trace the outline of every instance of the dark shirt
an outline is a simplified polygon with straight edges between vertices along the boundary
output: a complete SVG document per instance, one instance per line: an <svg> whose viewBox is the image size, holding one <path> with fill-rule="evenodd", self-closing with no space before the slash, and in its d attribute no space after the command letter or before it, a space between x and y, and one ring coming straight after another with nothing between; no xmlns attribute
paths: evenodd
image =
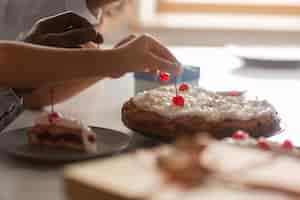
<svg viewBox="0 0 300 200"><path fill-rule="evenodd" d="M13 90L9 89L0 89L0 131L2 130L18 116L21 112L23 108L22 102L22 98L18 97Z"/></svg>

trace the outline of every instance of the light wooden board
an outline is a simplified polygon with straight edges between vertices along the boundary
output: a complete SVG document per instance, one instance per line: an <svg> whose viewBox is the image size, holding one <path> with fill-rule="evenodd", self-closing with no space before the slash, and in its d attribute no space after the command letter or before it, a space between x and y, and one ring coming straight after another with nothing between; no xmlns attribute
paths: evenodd
<svg viewBox="0 0 300 200"><path fill-rule="evenodd" d="M214 178L213 176L208 179L205 184L191 190L187 191L175 185L166 184L164 177L157 168L155 154L149 151L147 152L135 153L100 161L91 162L68 167L65 170L65 186L66 192L70 200L84 200L88 198L90 200L187 200L197 200L201 198L213 200L225 199L232 200L240 199L247 200L282 200L299 199L300 193L300 176L298 172L300 169L300 164L299 159L287 156L280 156L274 163L268 164L264 167L252 168L240 174L232 174L232 176L237 182L242 181L264 189L257 190L249 187L243 187L238 184L232 185ZM207 151L207 165L215 165L215 170L225 173L235 171L258 162L264 162L272 157L273 154L256 149L242 148L237 146L216 144ZM266 190L265 188L273 188L274 186L278 188L287 188L299 193L297 197L275 190Z"/></svg>
<svg viewBox="0 0 300 200"><path fill-rule="evenodd" d="M162 184L162 181L158 173L159 173L151 163L146 164L138 162L135 155L127 155L125 156L119 157L102 161L97 161L75 166L67 167L65 171L65 187L70 199L75 200L84 200L88 196L90 200L99 199L100 196L102 200L141 199L149 195L149 192L153 191L158 186Z"/></svg>

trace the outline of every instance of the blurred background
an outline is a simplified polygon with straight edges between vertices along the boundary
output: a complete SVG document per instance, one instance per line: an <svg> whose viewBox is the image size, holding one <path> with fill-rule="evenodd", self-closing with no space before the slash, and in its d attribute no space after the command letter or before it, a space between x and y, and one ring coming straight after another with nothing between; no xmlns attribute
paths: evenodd
<svg viewBox="0 0 300 200"><path fill-rule="evenodd" d="M168 45L188 45L196 46L200 45L213 46L221 46L229 44L247 44L286 45L300 45L300 39L299 35L300 29L300 0L202 0L131 0L121 15L117 15L106 21L105 32L106 42L111 43L117 41L125 35L132 32L147 32L156 36Z"/></svg>

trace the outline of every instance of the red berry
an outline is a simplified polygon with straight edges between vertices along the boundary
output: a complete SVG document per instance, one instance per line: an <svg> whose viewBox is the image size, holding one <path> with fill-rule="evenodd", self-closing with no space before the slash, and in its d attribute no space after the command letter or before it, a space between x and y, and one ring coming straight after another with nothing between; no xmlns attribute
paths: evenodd
<svg viewBox="0 0 300 200"><path fill-rule="evenodd" d="M259 138L257 142L258 147L259 147L264 150L270 150L271 148L270 144L269 144L265 138Z"/></svg>
<svg viewBox="0 0 300 200"><path fill-rule="evenodd" d="M228 92L229 97L230 96L237 97L242 95L243 94L239 91L232 91Z"/></svg>
<svg viewBox="0 0 300 200"><path fill-rule="evenodd" d="M60 119L60 115L58 113L54 112L52 112L52 113L48 115L48 119L50 123L51 121L51 123L59 119Z"/></svg>
<svg viewBox="0 0 300 200"><path fill-rule="evenodd" d="M248 133L241 130L240 130L236 132L232 135L233 140L234 139L239 140L244 140L248 138L249 136L249 134Z"/></svg>
<svg viewBox="0 0 300 200"><path fill-rule="evenodd" d="M282 144L282 146L281 144L282 149L287 150L293 150L294 146L292 142L289 140L285 140Z"/></svg>
<svg viewBox="0 0 300 200"><path fill-rule="evenodd" d="M185 101L184 97L179 95L172 98L174 99L172 100L174 105L181 107L184 107Z"/></svg>
<svg viewBox="0 0 300 200"><path fill-rule="evenodd" d="M159 75L160 80L162 83L166 83L170 81L171 75L169 73L165 72L160 72Z"/></svg>
<svg viewBox="0 0 300 200"><path fill-rule="evenodd" d="M185 91L189 90L189 85L184 83L180 85L179 88L180 91Z"/></svg>

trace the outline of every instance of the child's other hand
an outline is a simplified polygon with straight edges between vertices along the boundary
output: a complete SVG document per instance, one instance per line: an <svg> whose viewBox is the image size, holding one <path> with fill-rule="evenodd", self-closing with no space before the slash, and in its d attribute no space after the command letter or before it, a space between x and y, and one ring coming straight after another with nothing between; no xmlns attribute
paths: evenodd
<svg viewBox="0 0 300 200"><path fill-rule="evenodd" d="M42 45L48 46L70 48L79 48L81 45L91 41L98 44L102 43L103 39L101 35L97 33L92 24L90 24L87 20L76 14L72 12L65 12L60 14L41 19L35 23L31 29L22 40L25 42Z"/></svg>
<svg viewBox="0 0 300 200"><path fill-rule="evenodd" d="M163 71L179 75L182 71L181 65L172 53L159 41L148 34L146 34L139 36L131 35L120 42L114 48L122 50L123 58L124 58L124 63L123 68L119 69L119 74L123 74L127 72L150 72Z"/></svg>

